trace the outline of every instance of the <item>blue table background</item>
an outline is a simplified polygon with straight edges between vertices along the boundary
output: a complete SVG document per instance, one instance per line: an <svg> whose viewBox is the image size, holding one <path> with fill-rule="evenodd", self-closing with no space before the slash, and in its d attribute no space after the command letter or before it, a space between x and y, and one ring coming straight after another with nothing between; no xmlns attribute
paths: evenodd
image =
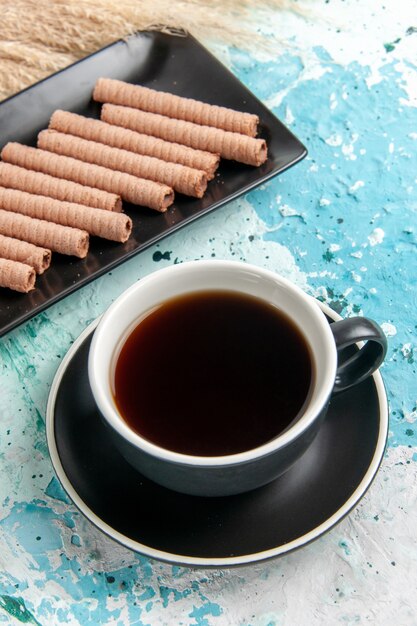
<svg viewBox="0 0 417 626"><path fill-rule="evenodd" d="M417 126L417 14L415 2L403 0L400 13L396 0L379 3L334 0L310 4L306 15L288 12L255 14L266 45L252 53L204 42L308 146L309 156L300 164L274 180L168 238L44 312L0 340L0 624L157 624L267 626L322 624L417 624L417 402L416 377L417 231L416 170ZM382 370L390 405L390 435L384 462L371 488L357 508L333 530L306 548L271 562L230 570L196 570L159 563L132 553L103 536L76 509L66 497L54 475L46 444L44 419L48 393L56 369L73 341L126 287L152 271L177 262L203 258L241 259L279 272L345 316L363 314L379 321L389 338L389 353Z"/></svg>

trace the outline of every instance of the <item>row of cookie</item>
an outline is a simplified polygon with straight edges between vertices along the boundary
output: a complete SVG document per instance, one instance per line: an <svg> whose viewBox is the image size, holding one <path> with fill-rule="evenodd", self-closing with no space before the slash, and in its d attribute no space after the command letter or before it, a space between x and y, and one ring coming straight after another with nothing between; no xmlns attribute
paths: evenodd
<svg viewBox="0 0 417 626"><path fill-rule="evenodd" d="M119 241L126 241L133 226L128 216L108 217L68 202L76 200L108 209L121 210L118 194L127 201L163 211L173 202L173 190L201 198L209 181L213 178L219 162L219 155L200 150L198 146L218 151L221 156L257 165L266 158L265 141L236 136L236 131L254 136L257 120L255 116L107 79L100 79L95 86L94 99L132 105L202 123L208 123L228 129L219 131L215 128L195 128L196 124L171 120L166 127L163 117L108 104L103 106L102 118L111 122L90 119L64 111L56 111L50 121L49 130L39 133L37 149L14 143L7 144L1 153L4 163L0 164L0 183L20 191L0 190L0 208L26 215L5 215L4 210L0 210L0 232L39 243L53 239L51 248L59 252L84 257L88 249L88 233ZM8 238L0 246L0 257L9 255L0 264L0 283L25 292L31 288L34 281L30 268L16 265L26 258L28 249ZM36 222L36 218L56 222L62 225L89 229L83 232L69 231L62 228ZM38 253L44 260L35 271L45 271L49 251L42 248ZM92 189L87 189L88 203L85 198L84 185L101 188L95 194ZM226 125L228 121L238 120L241 128ZM31 196L33 194L52 195L55 200ZM138 100L137 95L146 95L148 101ZM184 141L188 146L171 140ZM67 200L62 207L59 200ZM248 122L252 124L250 132Z"/></svg>
<svg viewBox="0 0 417 626"><path fill-rule="evenodd" d="M164 185L187 195L203 197L208 181L213 177L219 162L219 156L254 165L260 165L266 158L266 142L262 140L208 126L203 126L142 111L111 104L104 104L101 115L104 121L89 119L69 112L57 111L52 115L48 129L38 135L38 149L10 142L3 148L1 156L4 161L32 170L38 171L86 185L91 185L122 196L126 201L165 211L173 199L173 194ZM93 97L100 101L108 100L126 102L126 93L152 93L152 102L164 103L164 97L188 103L192 113L195 101L108 79L98 79ZM251 115L224 109L230 116L257 118ZM211 111L223 110L221 107L197 103ZM142 179L138 181L116 174L120 172ZM63 158L53 158L50 153L56 154ZM96 167L82 166L82 162ZM115 98L120 91L120 99ZM127 101L132 104L132 96ZM113 170L112 174L105 169Z"/></svg>
<svg viewBox="0 0 417 626"><path fill-rule="evenodd" d="M7 287L23 292L31 290L35 284L35 273L42 274L50 265L52 251L67 255L83 258L87 255L89 244L89 234L121 243L127 241L132 229L132 219L126 214L55 199L40 195L36 195L16 189L0 187L0 286Z"/></svg>

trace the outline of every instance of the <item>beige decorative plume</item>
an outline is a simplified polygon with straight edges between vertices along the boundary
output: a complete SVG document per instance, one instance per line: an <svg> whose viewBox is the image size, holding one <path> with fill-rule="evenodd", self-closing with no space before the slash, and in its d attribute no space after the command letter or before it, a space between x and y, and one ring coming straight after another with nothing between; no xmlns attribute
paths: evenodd
<svg viewBox="0 0 417 626"><path fill-rule="evenodd" d="M190 32L205 44L211 42L237 46L249 49L270 48L274 38L279 40L279 19L277 15L277 32L267 39L258 32L259 21L267 8L273 11L290 10L301 12L301 3L288 0L134 0L2 0L0 10L0 100L8 96L116 40L128 36L138 30L153 29L172 31L176 29Z"/></svg>

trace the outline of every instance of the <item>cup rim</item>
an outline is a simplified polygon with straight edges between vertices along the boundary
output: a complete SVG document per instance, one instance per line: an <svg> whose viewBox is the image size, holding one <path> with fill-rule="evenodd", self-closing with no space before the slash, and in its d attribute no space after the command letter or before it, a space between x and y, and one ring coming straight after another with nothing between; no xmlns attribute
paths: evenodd
<svg viewBox="0 0 417 626"><path fill-rule="evenodd" d="M322 311L313 298L289 280L270 270L245 262L214 259L188 261L157 270L140 279L123 292L109 307L101 317L92 339L88 359L88 376L92 393L97 406L104 419L120 436L135 447L152 456L171 463L200 467L236 465L269 455L286 446L301 435L316 419L324 408L333 389L337 364L337 353L330 327ZM273 439L259 446L238 453L221 456L201 456L186 454L164 448L148 440L130 428L109 399L110 381L104 381L96 375L95 363L103 336L111 325L111 321L120 309L124 307L134 293L143 289L158 276L175 274L195 265L196 271L215 266L227 269L245 269L245 271L257 273L270 280L288 289L302 298L304 304L323 330L323 337L326 341L326 353L331 374L326 379L313 403L291 427Z"/></svg>

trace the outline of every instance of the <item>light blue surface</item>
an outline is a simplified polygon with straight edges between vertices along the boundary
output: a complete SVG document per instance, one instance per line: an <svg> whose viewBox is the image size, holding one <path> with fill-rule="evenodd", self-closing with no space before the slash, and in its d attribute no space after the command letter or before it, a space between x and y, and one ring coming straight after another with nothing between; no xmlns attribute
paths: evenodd
<svg viewBox="0 0 417 626"><path fill-rule="evenodd" d="M387 35L383 29L358 34L352 21L352 47L360 41L365 56L345 53L342 59L321 35L331 29L332 42L340 35L337 26L320 23L312 34L305 21L289 22L283 54L257 55L235 50L216 50L239 78L277 114L309 148L309 158L276 179L181 231L62 301L0 340L0 623L57 624L169 624L267 626L290 624L416 624L415 543L417 487L416 364L417 245L416 156L417 139L416 76L411 43L417 34L407 33L405 18ZM104 537L73 507L54 476L45 440L44 418L48 393L56 369L75 338L121 292L139 278L163 266L189 259L214 257L246 260L283 273L344 316L360 313L380 321L389 336L389 353L382 371L391 407L391 427L386 458L374 485L357 510L323 538L303 550L273 562L236 570L196 570L160 564L129 552ZM341 33L341 49L349 48L349 39ZM300 28L310 33L304 42Z"/></svg>

